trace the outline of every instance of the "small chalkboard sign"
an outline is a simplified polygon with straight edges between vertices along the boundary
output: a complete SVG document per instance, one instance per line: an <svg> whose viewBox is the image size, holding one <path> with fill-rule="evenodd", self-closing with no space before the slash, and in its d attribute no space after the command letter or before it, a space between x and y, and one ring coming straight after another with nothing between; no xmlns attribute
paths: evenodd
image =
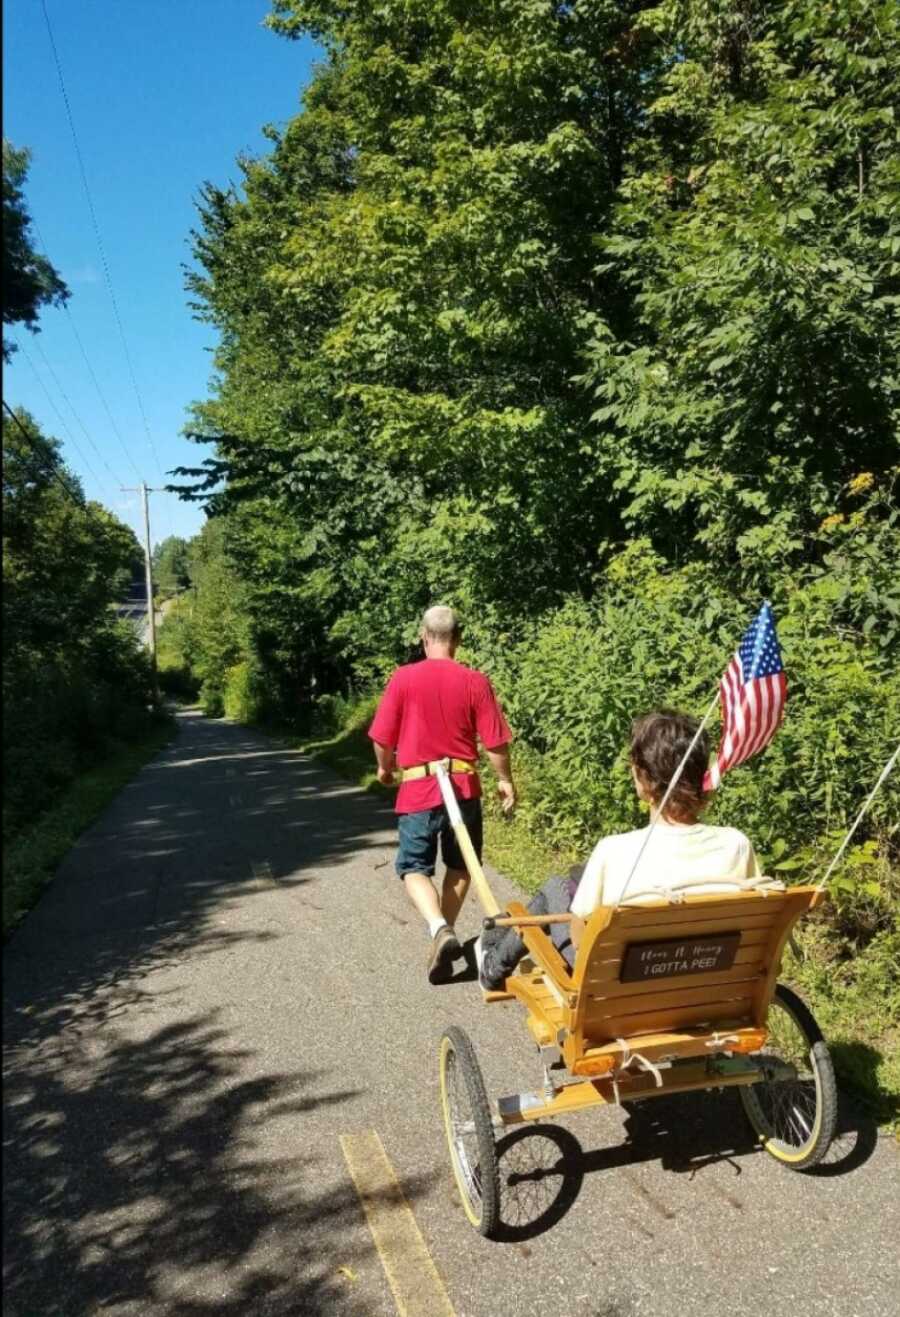
<svg viewBox="0 0 900 1317"><path fill-rule="evenodd" d="M655 980L727 970L732 967L740 938L740 932L733 932L633 944L627 947L621 966L620 982L629 982Z"/></svg>

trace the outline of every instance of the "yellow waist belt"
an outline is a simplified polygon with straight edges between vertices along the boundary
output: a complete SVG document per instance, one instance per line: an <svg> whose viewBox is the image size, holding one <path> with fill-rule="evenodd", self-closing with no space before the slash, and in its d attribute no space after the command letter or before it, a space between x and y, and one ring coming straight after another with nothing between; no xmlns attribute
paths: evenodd
<svg viewBox="0 0 900 1317"><path fill-rule="evenodd" d="M401 781L404 782L423 778L435 775L438 766L442 765L446 767L451 774L456 773L474 774L477 770L476 764L471 762L458 759L445 759L401 769Z"/></svg>

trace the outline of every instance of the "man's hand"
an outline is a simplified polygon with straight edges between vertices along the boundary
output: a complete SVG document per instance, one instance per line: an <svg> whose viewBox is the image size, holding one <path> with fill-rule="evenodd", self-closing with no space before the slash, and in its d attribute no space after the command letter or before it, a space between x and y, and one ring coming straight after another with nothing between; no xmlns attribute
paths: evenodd
<svg viewBox="0 0 900 1317"><path fill-rule="evenodd" d="M516 791L512 780L500 780L498 783L498 793L500 797L502 810L504 814L510 814L514 808L516 801Z"/></svg>
<svg viewBox="0 0 900 1317"><path fill-rule="evenodd" d="M377 781L388 788L394 784L396 763L394 749L376 742L373 743L377 766Z"/></svg>
<svg viewBox="0 0 900 1317"><path fill-rule="evenodd" d="M509 748L506 744L495 748L485 748L487 756L492 768L498 779L498 793L500 797L503 814L510 815L516 803L516 794L511 772Z"/></svg>

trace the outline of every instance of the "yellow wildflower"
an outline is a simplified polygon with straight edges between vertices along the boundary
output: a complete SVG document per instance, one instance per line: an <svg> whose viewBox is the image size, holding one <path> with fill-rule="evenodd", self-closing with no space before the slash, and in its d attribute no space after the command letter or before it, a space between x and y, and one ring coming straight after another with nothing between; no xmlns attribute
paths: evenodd
<svg viewBox="0 0 900 1317"><path fill-rule="evenodd" d="M874 486L874 476L869 472L862 472L853 478L849 483L849 492L854 495L866 492Z"/></svg>

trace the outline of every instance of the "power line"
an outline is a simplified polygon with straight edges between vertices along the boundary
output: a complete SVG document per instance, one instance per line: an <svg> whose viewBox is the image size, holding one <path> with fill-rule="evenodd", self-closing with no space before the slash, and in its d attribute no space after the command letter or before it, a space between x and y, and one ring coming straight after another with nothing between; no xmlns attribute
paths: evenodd
<svg viewBox="0 0 900 1317"><path fill-rule="evenodd" d="M101 482L94 471L55 402L23 343L17 340L16 345L17 351L21 351L50 406L55 413L67 437L95 483L102 488ZM68 404L82 429L113 481L113 490L120 488L113 473L69 399L39 344L35 342L44 364L54 379L64 399ZM114 512L118 509L117 501L113 498L107 501Z"/></svg>
<svg viewBox="0 0 900 1317"><path fill-rule="evenodd" d="M63 387L55 371L46 356L39 342L35 341L34 345L39 354L44 365L55 383L60 394L70 409L77 423L102 464L115 484L120 484L115 475L74 406Z"/></svg>
<svg viewBox="0 0 900 1317"><path fill-rule="evenodd" d="M90 375L99 398L108 418L111 428L136 475L140 478L140 471L117 427L86 352L68 307L64 306L63 308L68 318L72 331L83 357L87 370Z"/></svg>
<svg viewBox="0 0 900 1317"><path fill-rule="evenodd" d="M115 422L105 396L92 366L68 305L65 301L61 306L65 313L100 402L105 412L111 428L135 474L140 481L141 473ZM45 254L49 256L48 249L39 225L32 219L32 224L38 237L39 243Z"/></svg>
<svg viewBox="0 0 900 1317"><path fill-rule="evenodd" d="M3 406L34 452L46 462L49 455L46 449L43 453L32 435L31 436L4 398ZM48 471L58 482L66 493L80 508L84 508L84 498L76 493L61 476L56 466L50 466Z"/></svg>
<svg viewBox="0 0 900 1317"><path fill-rule="evenodd" d="M52 397L29 355L21 343L17 343L17 349L21 351L29 365L49 404L57 416L64 431L87 471L98 487L102 487L102 483L91 466L84 453L74 436L69 426Z"/></svg>
<svg viewBox="0 0 900 1317"><path fill-rule="evenodd" d="M62 68L45 0L41 0L46 26L73 142L106 284L121 339L127 367L150 450L161 479L165 479L152 438L142 397L137 382L113 286L109 267L89 184L63 75Z"/></svg>

